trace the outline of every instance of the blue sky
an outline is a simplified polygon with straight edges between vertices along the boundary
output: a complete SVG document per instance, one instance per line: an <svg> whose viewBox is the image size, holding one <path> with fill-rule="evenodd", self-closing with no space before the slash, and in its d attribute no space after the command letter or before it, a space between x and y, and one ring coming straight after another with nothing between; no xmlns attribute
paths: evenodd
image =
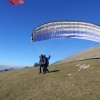
<svg viewBox="0 0 100 100"><path fill-rule="evenodd" d="M30 42L30 37L33 30L33 29L42 24L47 22L61 20L76 20L85 21L93 23L100 25L100 0L24 0L25 3L21 5L14 6L7 2L7 0L0 0L0 65L17 66L30 66L39 61L39 53L36 48L34 44ZM55 41L55 42L51 40L47 45L45 50L43 53L47 54L47 57L50 53L57 52L51 58L50 63L52 63L63 58L73 54L82 50L84 50L90 47L97 46L99 43L88 41L80 40L68 39L67 43L66 40ZM61 47L62 50L58 51L59 52L55 51L56 47L58 43L63 43L64 47L65 48ZM41 49L44 42L43 42L39 44ZM61 46L59 45L57 46L59 47ZM67 54L66 52L67 49ZM81 46L80 44L81 42Z"/></svg>

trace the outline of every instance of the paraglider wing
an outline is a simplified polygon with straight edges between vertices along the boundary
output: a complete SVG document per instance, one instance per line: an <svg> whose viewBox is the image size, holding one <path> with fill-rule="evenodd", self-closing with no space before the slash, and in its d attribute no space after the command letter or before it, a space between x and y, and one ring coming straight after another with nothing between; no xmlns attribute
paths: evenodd
<svg viewBox="0 0 100 100"><path fill-rule="evenodd" d="M54 22L50 22L42 25L34 29L32 35L33 33L32 37L34 40L34 42L39 41L51 39L67 38L76 38L89 40L93 41L100 42L100 26L90 23L86 22L74 21L58 21Z"/></svg>
<svg viewBox="0 0 100 100"><path fill-rule="evenodd" d="M9 3L13 5L23 4L25 2L22 0L8 0Z"/></svg>

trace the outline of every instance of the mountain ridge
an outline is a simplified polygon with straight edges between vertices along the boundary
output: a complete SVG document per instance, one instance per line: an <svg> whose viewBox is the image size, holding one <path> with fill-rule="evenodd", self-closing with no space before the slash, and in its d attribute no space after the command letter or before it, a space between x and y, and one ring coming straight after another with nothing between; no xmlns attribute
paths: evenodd
<svg viewBox="0 0 100 100"><path fill-rule="evenodd" d="M75 54L61 60L54 63L55 64L60 64L73 61L83 60L87 59L100 58L100 45L94 47L92 47L88 49L81 51Z"/></svg>

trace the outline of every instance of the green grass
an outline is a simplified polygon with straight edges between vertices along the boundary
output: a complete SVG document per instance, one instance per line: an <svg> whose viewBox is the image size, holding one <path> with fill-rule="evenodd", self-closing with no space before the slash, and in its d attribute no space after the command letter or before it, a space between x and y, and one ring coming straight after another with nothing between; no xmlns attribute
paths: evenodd
<svg viewBox="0 0 100 100"><path fill-rule="evenodd" d="M21 69L21 70L8 71L4 72L0 72L0 100L100 100L100 59L93 59L89 60L79 61L67 63L59 65L53 65L47 68L51 71L51 73L43 74L38 74L39 70L38 67ZM89 64L92 65L88 68L80 71L78 71L79 67L75 66L78 64ZM55 70L59 70L55 72L53 72ZM67 74L71 74L70 76Z"/></svg>

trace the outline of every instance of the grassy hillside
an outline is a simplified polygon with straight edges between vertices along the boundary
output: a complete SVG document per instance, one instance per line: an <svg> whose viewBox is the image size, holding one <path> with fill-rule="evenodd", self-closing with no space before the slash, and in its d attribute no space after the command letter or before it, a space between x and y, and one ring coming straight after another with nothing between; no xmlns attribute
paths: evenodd
<svg viewBox="0 0 100 100"><path fill-rule="evenodd" d="M87 59L96 58L100 58L100 45L93 47L83 51L77 53L73 55L63 59L59 61L55 62L55 64L59 64L71 61L83 60Z"/></svg>
<svg viewBox="0 0 100 100"><path fill-rule="evenodd" d="M38 74L38 68L28 68L20 70L8 71L4 72L0 72L0 100L100 100L100 59L92 59L90 60L80 61L67 63L59 65L53 65L49 67L49 70L52 72L45 74ZM79 66L75 66L79 64L90 64L90 67L86 69L83 69L79 71Z"/></svg>

